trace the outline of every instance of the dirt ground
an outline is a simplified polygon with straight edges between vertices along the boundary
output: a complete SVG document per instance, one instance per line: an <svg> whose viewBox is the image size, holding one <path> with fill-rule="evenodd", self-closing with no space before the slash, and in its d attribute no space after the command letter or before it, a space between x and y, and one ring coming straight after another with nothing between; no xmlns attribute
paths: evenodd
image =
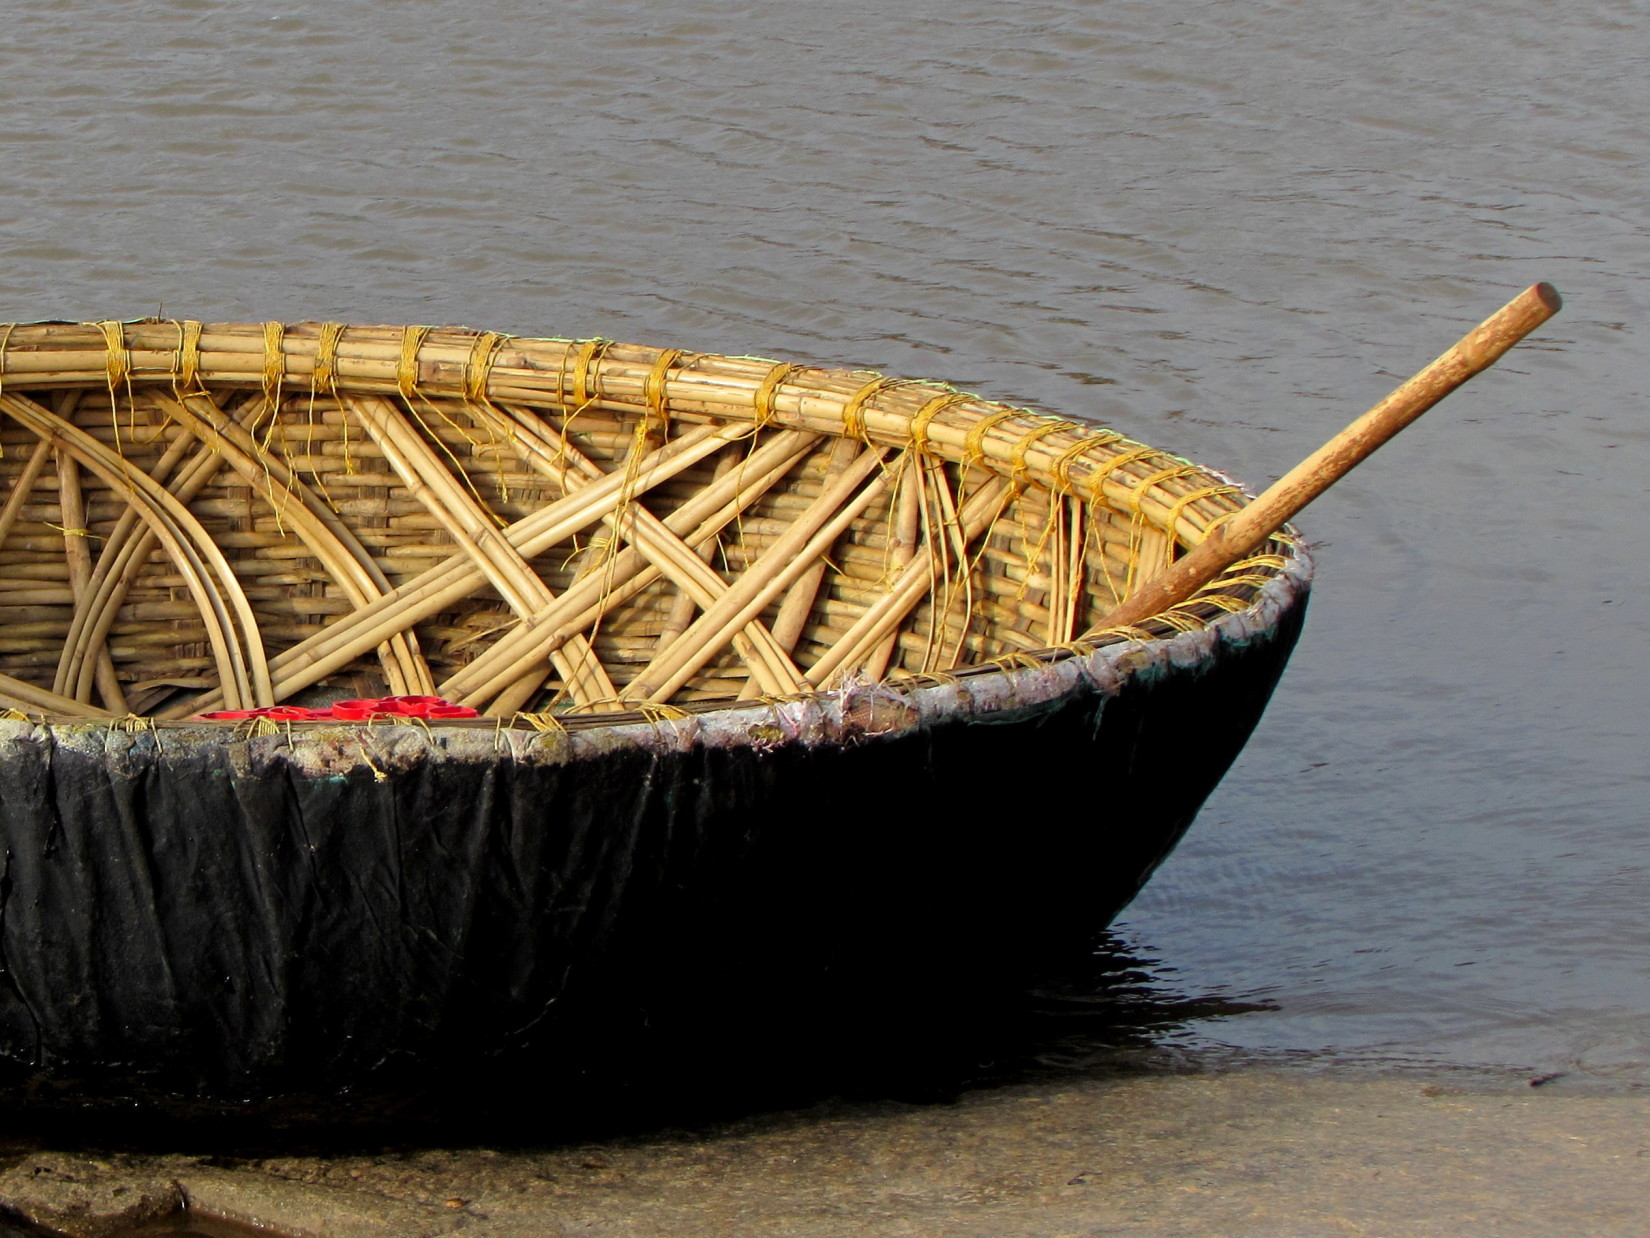
<svg viewBox="0 0 1650 1238"><path fill-rule="evenodd" d="M9 1157L0 1192L13 1214L86 1238L161 1232L130 1227L188 1200L196 1209L314 1238L426 1238L455 1233L471 1238L751 1236L755 1238L1098 1238L1102 1235L1210 1235L1291 1238L1324 1235L1642 1235L1650 1228L1650 1095L1584 1095L1558 1080L1533 1088L1528 1078L1472 1079L1464 1089L1435 1077L1332 1078L1265 1068L1223 1074L1146 1076L1025 1085L973 1092L954 1104L828 1106L715 1128L545 1149L429 1148L368 1155L291 1156L238 1161L184 1154L104 1155L36 1149ZM199 1233L218 1233L209 1224L172 1220Z"/></svg>

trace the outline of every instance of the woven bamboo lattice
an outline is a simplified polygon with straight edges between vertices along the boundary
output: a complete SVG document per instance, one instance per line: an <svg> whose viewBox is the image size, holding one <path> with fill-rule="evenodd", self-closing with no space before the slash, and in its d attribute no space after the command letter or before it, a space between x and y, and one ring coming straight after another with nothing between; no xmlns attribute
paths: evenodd
<svg viewBox="0 0 1650 1238"><path fill-rule="evenodd" d="M986 401L930 382L593 340L527 339L453 328L151 322L0 326L0 706L61 719L137 715L179 720L207 710L379 692L438 694L504 719L525 712L570 720L828 690L850 679L899 679L1009 663L1103 641L1160 637L1241 609L1287 564L1288 538L1275 540L1186 603L1128 630L1089 631L1118 601L1247 500L1218 475L1112 432Z"/></svg>

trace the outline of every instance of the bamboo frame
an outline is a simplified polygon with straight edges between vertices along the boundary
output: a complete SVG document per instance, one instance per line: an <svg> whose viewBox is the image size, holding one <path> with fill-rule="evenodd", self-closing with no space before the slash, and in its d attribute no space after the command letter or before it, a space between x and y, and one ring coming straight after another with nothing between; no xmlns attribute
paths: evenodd
<svg viewBox="0 0 1650 1238"><path fill-rule="evenodd" d="M831 690L856 680L946 672L996 657L1063 656L1073 638L1247 501L1224 479L1116 434L918 382L600 341L506 339L457 329L147 322L13 326L0 355L0 705L69 718L135 711L178 720L204 710L290 700L310 690L439 693L507 720L519 710L621 711ZM1096 641L1167 635L1245 606L1294 553L1287 537L1272 540L1189 602Z"/></svg>

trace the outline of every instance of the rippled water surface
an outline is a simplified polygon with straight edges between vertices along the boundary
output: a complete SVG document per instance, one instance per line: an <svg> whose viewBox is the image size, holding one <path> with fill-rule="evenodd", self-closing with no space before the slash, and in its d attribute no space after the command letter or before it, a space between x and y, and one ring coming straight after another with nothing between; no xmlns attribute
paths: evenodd
<svg viewBox="0 0 1650 1238"><path fill-rule="evenodd" d="M774 0L759 7L695 0L458 3L454 0L110 0L93 8L56 0L11 14L1 55L0 319L190 316L442 323L790 357L948 379L996 397L1108 423L1263 484L1525 285L1547 278L1567 295L1565 313L1305 515L1322 571L1306 639L1255 742L1121 928L1176 990L1277 1007L1194 1025L1202 1041L1378 1061L1519 1065L1650 1085L1650 824L1646 589L1650 78L1642 8L1629 3L1197 2ZM1077 771L1105 801L1105 768Z"/></svg>

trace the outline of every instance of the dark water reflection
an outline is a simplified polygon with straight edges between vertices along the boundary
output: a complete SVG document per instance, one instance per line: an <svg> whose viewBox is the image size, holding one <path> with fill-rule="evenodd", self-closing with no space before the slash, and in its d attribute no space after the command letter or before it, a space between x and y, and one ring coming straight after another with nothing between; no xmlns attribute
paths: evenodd
<svg viewBox="0 0 1650 1238"><path fill-rule="evenodd" d="M776 983L760 990L685 992L642 1018L579 1029L557 1043L498 1060L452 1060L346 1094L199 1105L175 1096L88 1094L36 1086L0 1096L0 1138L74 1147L168 1150L193 1145L227 1156L297 1149L344 1151L429 1142L540 1146L554 1141L706 1127L747 1115L817 1106L946 1103L973 1089L1061 1080L1216 1068L1219 1058L1187 1033L1190 1025L1275 1009L1268 1003L1180 991L1164 964L1106 932L1094 946L1015 979L970 985L961 974L916 998L917 985L893 991Z"/></svg>
<svg viewBox="0 0 1650 1238"><path fill-rule="evenodd" d="M1567 294L1562 318L1407 434L1303 521L1323 569L1311 624L1269 718L1187 842L1125 918L1126 940L1173 965L1178 986L1268 1008L1191 1029L1206 1050L1576 1070L1625 1087L1650 1082L1650 804L1646 769L1647 517L1650 266L1650 67L1637 6L1487 3L1081 0L715 3L699 0L414 5L373 0L115 0L88 30L84 7L54 0L12 15L0 54L3 318L128 316L466 323L500 330L613 337L936 375L1017 402L1104 421L1258 483L1281 471L1522 286L1549 278Z"/></svg>

